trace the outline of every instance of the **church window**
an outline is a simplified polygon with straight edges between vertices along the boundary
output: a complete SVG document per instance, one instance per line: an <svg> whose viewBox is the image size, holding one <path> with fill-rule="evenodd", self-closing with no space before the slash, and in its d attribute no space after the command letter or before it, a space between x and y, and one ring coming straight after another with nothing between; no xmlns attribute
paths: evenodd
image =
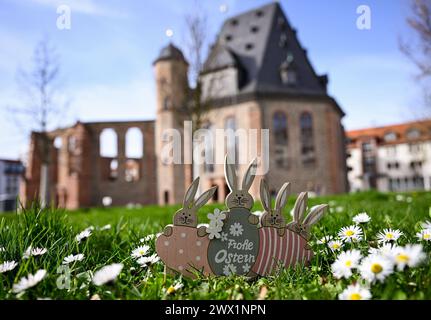
<svg viewBox="0 0 431 320"><path fill-rule="evenodd" d="M315 148L314 141L313 122L312 115L308 112L303 112L300 116L300 133L301 151L302 163L305 165L311 165L315 163Z"/></svg>

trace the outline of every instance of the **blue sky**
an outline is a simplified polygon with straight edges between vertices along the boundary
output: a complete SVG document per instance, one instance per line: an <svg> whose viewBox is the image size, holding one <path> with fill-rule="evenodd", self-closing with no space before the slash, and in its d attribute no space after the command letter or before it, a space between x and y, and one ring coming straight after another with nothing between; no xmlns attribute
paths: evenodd
<svg viewBox="0 0 431 320"><path fill-rule="evenodd" d="M45 36L49 37L61 56L63 90L71 102L69 113L58 125L66 125L78 120L82 121L151 119L155 117L155 87L153 77L152 63L161 48L169 41L164 32L169 28L174 31L173 41L180 46L184 38L184 15L196 9L197 5L208 14L209 38L212 42L224 19L232 15L268 3L268 0L144 0L0 0L0 116L3 120L0 129L0 157L12 158L20 156L26 150L27 144L26 136L10 119L5 106L20 101L15 79L17 67L26 67L29 63L36 43ZM347 130L376 125L383 125L413 119L415 113L420 107L420 90L415 81L415 68L398 50L398 37L410 35L404 20L408 11L408 0L285 0L280 2L292 26L297 29L299 38L317 72L329 74L329 91L337 100L347 114L343 122ZM72 30L58 30L56 26L57 15L56 8L62 4L70 5L72 12ZM370 6L372 15L372 30L361 31L356 28L357 7L364 4ZM219 9L222 4L227 4L228 11L223 13Z"/></svg>

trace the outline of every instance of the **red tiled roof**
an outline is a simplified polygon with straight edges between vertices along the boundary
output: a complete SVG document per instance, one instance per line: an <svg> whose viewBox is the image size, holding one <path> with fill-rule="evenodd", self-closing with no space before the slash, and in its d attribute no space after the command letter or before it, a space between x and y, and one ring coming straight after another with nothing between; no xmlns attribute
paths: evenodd
<svg viewBox="0 0 431 320"><path fill-rule="evenodd" d="M417 142L422 141L431 140L431 119L427 120L417 121L400 124L379 127L348 131L346 133L347 137L349 140L349 147L355 147L358 141L364 141L372 139L376 139L378 144L397 144L409 142ZM407 133L413 129L417 129L421 133L419 138L411 139L407 138ZM385 134L392 133L396 134L396 139L393 141L385 141Z"/></svg>

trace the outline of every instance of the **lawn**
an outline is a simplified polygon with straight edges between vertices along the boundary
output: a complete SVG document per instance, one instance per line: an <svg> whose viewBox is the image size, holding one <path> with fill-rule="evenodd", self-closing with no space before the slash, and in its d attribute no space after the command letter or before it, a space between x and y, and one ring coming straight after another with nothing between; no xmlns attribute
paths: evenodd
<svg viewBox="0 0 431 320"><path fill-rule="evenodd" d="M309 206L329 202L331 210L312 230L312 246L316 254L310 266L278 271L276 275L252 280L242 277L214 277L191 280L164 274L164 267L161 261L145 267L140 266L131 255L132 251L140 245L147 244L151 247L149 254L154 252L154 240L140 241L148 235L161 232L166 224L171 223L173 214L178 207L165 207L151 206L139 208L98 208L69 212L54 209L42 210L34 207L21 214L5 214L0 216L0 264L6 261L17 261L17 266L11 270L0 274L0 299L88 299L92 298L111 299L337 299L339 294L349 285L361 279L357 271L350 279L336 279L330 269L337 256L326 245L318 244L317 240L327 235L336 236L341 227L353 224L352 219L358 213L367 212L372 221L364 226L365 240L355 244L345 244L343 250L356 248L366 255L369 248L377 246L376 234L388 227L401 230L404 234L397 242L402 246L408 243L420 243L415 234L421 229L420 223L430 219L431 193L414 193L400 195L368 192L351 195L344 195L309 199ZM429 262L431 247L430 242L422 242L427 259L419 266L405 269L401 272L394 272L381 282L374 283L370 288L373 299L431 299L431 268ZM115 282L97 286L90 281L94 273L102 267L114 263L122 263L124 267ZM12 290L15 283L41 269L47 270L46 276L35 286L19 293ZM48 249L46 253L23 259L23 254L29 246ZM224 205L207 205L199 212L200 222L206 222L206 215L217 207L223 209ZM83 259L69 264L67 269L61 266L64 258L72 254L83 254ZM94 228L90 236L79 243L74 237L88 227ZM295 200L292 196L283 214L291 220L290 212ZM261 210L260 203L256 202L254 210Z"/></svg>

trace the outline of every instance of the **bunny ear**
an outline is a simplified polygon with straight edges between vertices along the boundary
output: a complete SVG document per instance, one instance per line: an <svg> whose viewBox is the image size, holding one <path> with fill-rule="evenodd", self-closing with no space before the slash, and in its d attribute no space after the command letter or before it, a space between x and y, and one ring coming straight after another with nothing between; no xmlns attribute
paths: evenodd
<svg viewBox="0 0 431 320"><path fill-rule="evenodd" d="M262 178L260 185L260 194L262 205L266 212L270 212L271 210L271 200L268 188L268 186L265 180L263 179Z"/></svg>
<svg viewBox="0 0 431 320"><path fill-rule="evenodd" d="M275 207L276 211L277 209L281 210L285 207L290 191L290 183L285 183L280 190L276 198Z"/></svg>
<svg viewBox="0 0 431 320"><path fill-rule="evenodd" d="M305 219L304 222L304 226L305 224L307 228L309 228L316 223L322 218L328 207L328 205L324 204L323 205L319 205L312 208L309 214Z"/></svg>
<svg viewBox="0 0 431 320"><path fill-rule="evenodd" d="M189 187L184 197L183 204L183 208L189 208L192 204L194 200L196 193L198 189L199 183L200 178L198 176Z"/></svg>
<svg viewBox="0 0 431 320"><path fill-rule="evenodd" d="M198 209L207 203L213 196L217 188L217 186L215 186L205 192L200 196L199 196L194 205L196 209Z"/></svg>
<svg viewBox="0 0 431 320"><path fill-rule="evenodd" d="M225 160L225 175L227 183L231 191L237 190L237 184L236 177L235 166L233 163L229 163L228 155L226 155Z"/></svg>
<svg viewBox="0 0 431 320"><path fill-rule="evenodd" d="M295 203L294 208L294 213L293 215L294 221L300 223L303 218L304 214L306 210L307 203L308 197L308 193L306 192L302 192L298 197Z"/></svg>
<svg viewBox="0 0 431 320"><path fill-rule="evenodd" d="M244 176L242 183L242 190L246 190L245 191L249 190L254 180L257 168L257 158L253 159L248 168Z"/></svg>

